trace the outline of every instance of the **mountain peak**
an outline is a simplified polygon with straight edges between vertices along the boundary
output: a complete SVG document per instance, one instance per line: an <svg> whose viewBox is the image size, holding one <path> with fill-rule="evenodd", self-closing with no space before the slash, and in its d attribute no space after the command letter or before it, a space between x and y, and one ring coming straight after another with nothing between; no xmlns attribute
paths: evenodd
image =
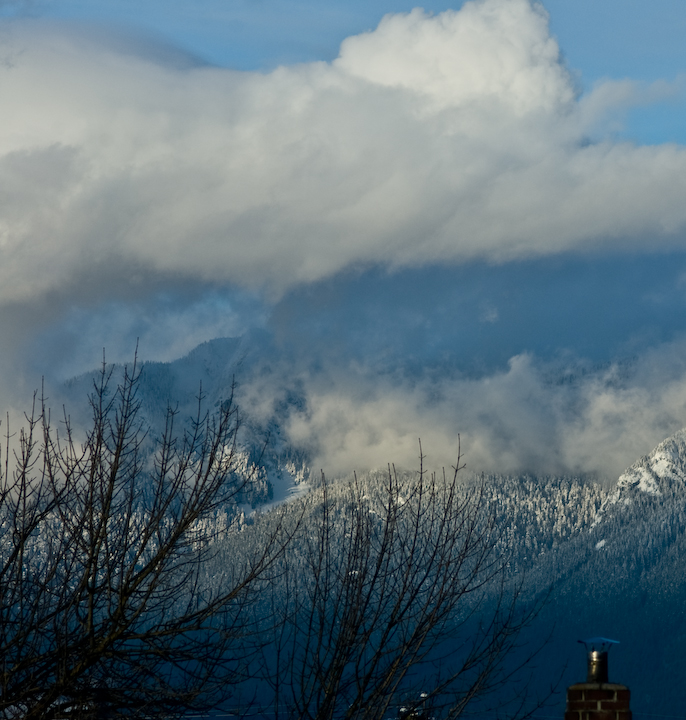
<svg viewBox="0 0 686 720"><path fill-rule="evenodd" d="M652 452L642 457L627 469L619 478L617 484L617 490L623 490L636 489L646 493L659 494L661 485L677 483L686 486L686 427L658 444Z"/></svg>
<svg viewBox="0 0 686 720"><path fill-rule="evenodd" d="M650 496L660 496L665 488L682 489L686 488L686 428L683 428L661 442L648 454L641 457L621 474L614 489L601 505L591 526L592 529L601 522L608 508L619 503L627 505L632 503L638 492Z"/></svg>

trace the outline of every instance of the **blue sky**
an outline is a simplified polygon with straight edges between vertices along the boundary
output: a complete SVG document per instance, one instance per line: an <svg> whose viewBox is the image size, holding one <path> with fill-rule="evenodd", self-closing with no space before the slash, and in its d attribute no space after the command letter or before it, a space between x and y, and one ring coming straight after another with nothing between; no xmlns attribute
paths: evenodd
<svg viewBox="0 0 686 720"><path fill-rule="evenodd" d="M294 441L315 447L321 464L338 472L388 462L413 462L416 436L433 439L435 461L448 463L459 431L477 470L596 473L611 478L686 420L686 130L686 6L682 1L548 0L545 12L527 0L486 0L475 3L425 3L423 12L404 2L293 2L288 0L135 2L0 2L0 52L4 110L0 141L0 316L5 335L2 397L8 407L20 407L42 374L57 381L95 365L105 346L111 359L126 359L139 337L143 358L172 360L209 338L258 331L269 335L274 380L262 394L297 381L307 394L309 407L287 427Z"/></svg>
<svg viewBox="0 0 686 720"><path fill-rule="evenodd" d="M131 0L87 1L38 0L28 4L7 2L2 7L6 16L49 17L122 26L149 33L188 51L205 61L243 70L271 70L277 65L335 59L341 42L348 36L373 29L385 13L409 12L417 4L390 0L332 2L317 0L199 0L193 3L183 0L135 2ZM578 76L581 89L587 91L604 78L629 78L649 83L658 80L674 81L686 73L686 49L683 39L686 29L686 8L681 0L655 0L649 3L639 0L547 0L544 4L550 14L550 29L557 38L569 66ZM637 141L650 143L686 141L686 131L680 119L686 106L686 97L683 86L662 102L632 109L624 117L619 134ZM438 13L449 8L459 9L462 2L431 2L418 4L428 11Z"/></svg>

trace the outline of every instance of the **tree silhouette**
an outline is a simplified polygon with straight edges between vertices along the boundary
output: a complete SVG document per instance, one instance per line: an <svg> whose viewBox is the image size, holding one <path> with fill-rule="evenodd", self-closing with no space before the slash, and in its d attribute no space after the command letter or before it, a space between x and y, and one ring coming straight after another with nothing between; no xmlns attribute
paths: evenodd
<svg viewBox="0 0 686 720"><path fill-rule="evenodd" d="M421 456L419 473L402 475L390 468L384 478L355 478L349 482L329 484L323 479L319 489L303 501L306 508L298 543L291 545L281 560L284 576L272 587L271 642L264 650L265 680L274 691L276 716L332 720L336 718L380 719L387 717L457 717L480 701L502 703L507 696L509 717L516 717L522 708L522 686L507 684L527 663L529 655L517 656L519 632L536 616L540 606L523 604L517 585L510 582L498 518L490 504L484 482L468 485L459 482L460 454L451 475L426 473Z"/></svg>
<svg viewBox="0 0 686 720"><path fill-rule="evenodd" d="M216 706L240 680L247 661L244 639L251 634L245 624L245 609L268 580L269 571L289 540L278 523L250 558L223 566L220 576L207 577L208 562L216 551L215 538L232 523L229 510L252 479L236 470L238 418L232 395L213 416L205 413L199 397L197 416L177 433L177 412L169 409L161 436L152 438L142 418L136 393L141 373L134 362L114 388L113 369L103 364L90 397L92 420L80 443L67 417L60 432L54 429L44 400L38 397L24 427L16 439L7 431L3 472L0 482L0 716L11 718L51 718L128 717L154 714L179 715L189 709Z"/></svg>

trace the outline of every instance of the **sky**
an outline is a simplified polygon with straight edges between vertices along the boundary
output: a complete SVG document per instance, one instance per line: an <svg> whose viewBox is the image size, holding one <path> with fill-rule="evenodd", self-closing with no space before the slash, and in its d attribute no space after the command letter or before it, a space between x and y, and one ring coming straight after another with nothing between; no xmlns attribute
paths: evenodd
<svg viewBox="0 0 686 720"><path fill-rule="evenodd" d="M459 433L469 468L496 472L589 473L610 480L666 436L686 425L686 52L686 5L680 0L547 0L486 0L441 3L261 0L0 1L0 328L0 400L10 413L20 413L43 376L54 384L97 365L104 350L111 361L130 359L138 337L143 359L172 361L207 339L259 332L267 336L271 379L246 390L261 408L295 382L308 401L290 416L286 430L294 443L309 447L316 463L335 473L386 464L416 463L418 436L433 463L451 464Z"/></svg>

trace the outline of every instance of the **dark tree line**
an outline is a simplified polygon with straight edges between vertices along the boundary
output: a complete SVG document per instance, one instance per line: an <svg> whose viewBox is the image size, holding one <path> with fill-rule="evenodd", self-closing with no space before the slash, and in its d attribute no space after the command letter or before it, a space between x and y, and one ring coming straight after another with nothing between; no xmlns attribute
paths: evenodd
<svg viewBox="0 0 686 720"><path fill-rule="evenodd" d="M323 484L305 499L269 514L246 532L231 531L231 509L252 480L249 472L238 472L238 414L231 397L210 415L199 400L196 417L181 425L174 409L167 411L164 430L153 438L142 419L136 390L141 375L135 364L117 384L105 364L92 389L90 427L81 438L65 416L56 429L43 399L39 398L17 437L8 428L0 488L0 718L68 718L176 716L233 701L242 687L252 703L270 706L276 715L303 718L382 718L404 701L407 714L424 712L455 718L474 701L502 688L508 678L503 663L516 647L518 633L536 611L522 609L506 582L506 560L497 550L500 530L480 487L464 488L458 480L459 460L452 474L400 476L390 469L384 483ZM250 552L237 550L251 532Z"/></svg>

